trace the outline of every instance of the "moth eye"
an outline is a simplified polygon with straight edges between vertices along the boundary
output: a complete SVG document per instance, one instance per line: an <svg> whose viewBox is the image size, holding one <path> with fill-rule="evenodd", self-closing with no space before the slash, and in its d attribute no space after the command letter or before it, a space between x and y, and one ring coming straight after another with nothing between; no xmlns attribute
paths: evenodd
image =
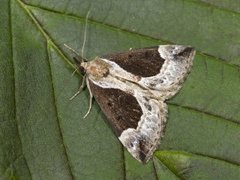
<svg viewBox="0 0 240 180"><path fill-rule="evenodd" d="M134 146L133 143L130 143L130 146L133 147Z"/></svg>
<svg viewBox="0 0 240 180"><path fill-rule="evenodd" d="M86 71L84 67L80 66L78 68L80 73L83 75L87 72Z"/></svg>

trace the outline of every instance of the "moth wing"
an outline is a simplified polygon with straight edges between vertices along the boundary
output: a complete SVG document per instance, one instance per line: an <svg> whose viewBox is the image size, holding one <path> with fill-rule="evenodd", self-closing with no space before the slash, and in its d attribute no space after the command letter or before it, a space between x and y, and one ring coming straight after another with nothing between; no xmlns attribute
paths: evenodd
<svg viewBox="0 0 240 180"><path fill-rule="evenodd" d="M90 73L88 75L89 87L99 105L106 116L113 130L121 142L134 157L141 162L146 162L150 159L158 144L160 139L163 135L164 128L167 114L167 105L163 102L178 92L182 83L185 79L190 71L195 51L193 48L184 46L174 45L166 45L157 47L133 50L128 52L109 55L102 58L97 58L95 62L103 65L108 68L105 75L100 78ZM95 66L92 70L98 69L100 71L99 66Z"/></svg>
<svg viewBox="0 0 240 180"><path fill-rule="evenodd" d="M115 63L122 68L121 74L132 74L136 76L139 80L134 82L147 89L152 90L154 94L162 100L165 100L171 97L177 93L181 87L182 84L186 78L190 71L192 66L192 62L195 54L195 50L191 47L178 45L161 45L158 47L131 50L127 52L108 55L102 57ZM133 80L132 76L129 76L129 81ZM126 77L120 77L125 78Z"/></svg>
<svg viewBox="0 0 240 180"><path fill-rule="evenodd" d="M158 50L161 57L165 60L163 64L159 73L154 76L148 77L143 77L139 82L139 84L152 90L156 91L157 96L160 96L162 100L168 99L175 95L179 90L190 72L193 63L193 59L195 54L195 50L191 47L182 46L178 45L162 45L164 46L159 46Z"/></svg>
<svg viewBox="0 0 240 180"><path fill-rule="evenodd" d="M133 156L139 161L145 163L151 158L153 153L157 147L160 139L163 135L164 128L166 120L167 110L167 105L163 102L148 98L144 94L136 92L135 95L133 95L119 89L103 88L97 85L90 81L90 89L99 105L106 116L111 127L121 142Z"/></svg>
<svg viewBox="0 0 240 180"><path fill-rule="evenodd" d="M110 125L117 137L119 137L124 130L130 128L137 128L139 120L140 120L142 114L142 110L140 106L135 97L126 92L119 89L114 88L103 88L97 85L95 85L90 79L89 83L92 94L106 116L108 120L109 125Z"/></svg>

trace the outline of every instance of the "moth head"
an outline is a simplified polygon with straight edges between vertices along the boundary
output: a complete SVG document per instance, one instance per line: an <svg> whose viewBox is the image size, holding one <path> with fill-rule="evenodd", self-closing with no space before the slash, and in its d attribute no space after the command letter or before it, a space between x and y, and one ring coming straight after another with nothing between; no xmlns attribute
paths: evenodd
<svg viewBox="0 0 240 180"><path fill-rule="evenodd" d="M139 161L143 163L145 163L149 160L150 154L149 156L147 145L146 147L146 142L143 138L142 139L140 134L139 136L139 131L138 133L135 129L128 129L124 131L123 132L119 138L119 139L122 143L127 149L131 155Z"/></svg>
<svg viewBox="0 0 240 180"><path fill-rule="evenodd" d="M195 51L193 47L180 45L160 45L158 50L160 54L163 59L186 59L193 58Z"/></svg>

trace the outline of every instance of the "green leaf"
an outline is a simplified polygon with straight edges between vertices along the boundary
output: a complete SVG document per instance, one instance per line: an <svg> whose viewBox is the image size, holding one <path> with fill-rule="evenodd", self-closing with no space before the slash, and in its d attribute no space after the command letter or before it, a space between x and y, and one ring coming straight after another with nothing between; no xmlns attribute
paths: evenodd
<svg viewBox="0 0 240 180"><path fill-rule="evenodd" d="M237 0L220 1L178 0L167 1L159 0L139 1L135 0L109 1L104 0L94 1L74 0L70 1L56 0L2 0L0 8L0 67L1 71L0 82L0 179L179 179L240 179L240 84L240 18ZM85 19L88 10L90 13L84 55L89 59L113 52L126 51L130 48L144 47L170 43L177 44L188 44L194 46L198 50L192 71L180 92L175 97L168 101L169 112L165 135L153 159L144 166L132 158L119 142L105 122L106 118L95 101L90 114L86 119L82 118L88 109L89 95L87 89L70 102L69 98L77 91L82 78L76 72L73 76L72 54L64 45L65 43L80 53L82 48ZM231 2L231 6L225 2Z"/></svg>

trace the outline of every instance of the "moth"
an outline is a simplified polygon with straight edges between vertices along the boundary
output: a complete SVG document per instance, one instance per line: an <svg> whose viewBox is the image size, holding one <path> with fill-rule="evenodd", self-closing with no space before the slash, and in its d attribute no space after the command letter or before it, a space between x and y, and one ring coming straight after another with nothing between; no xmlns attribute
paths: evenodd
<svg viewBox="0 0 240 180"><path fill-rule="evenodd" d="M106 116L109 123L117 137L123 145L134 158L143 163L147 163L158 146L164 134L164 130L167 119L168 109L165 101L175 95L180 89L191 69L193 62L195 51L192 47L180 45L160 45L156 47L145 48L129 50L129 52L112 54L98 57L91 61L81 61L77 63L78 70L82 73L90 93L90 106L87 115L90 111L93 96ZM76 95L84 88L83 83Z"/></svg>

